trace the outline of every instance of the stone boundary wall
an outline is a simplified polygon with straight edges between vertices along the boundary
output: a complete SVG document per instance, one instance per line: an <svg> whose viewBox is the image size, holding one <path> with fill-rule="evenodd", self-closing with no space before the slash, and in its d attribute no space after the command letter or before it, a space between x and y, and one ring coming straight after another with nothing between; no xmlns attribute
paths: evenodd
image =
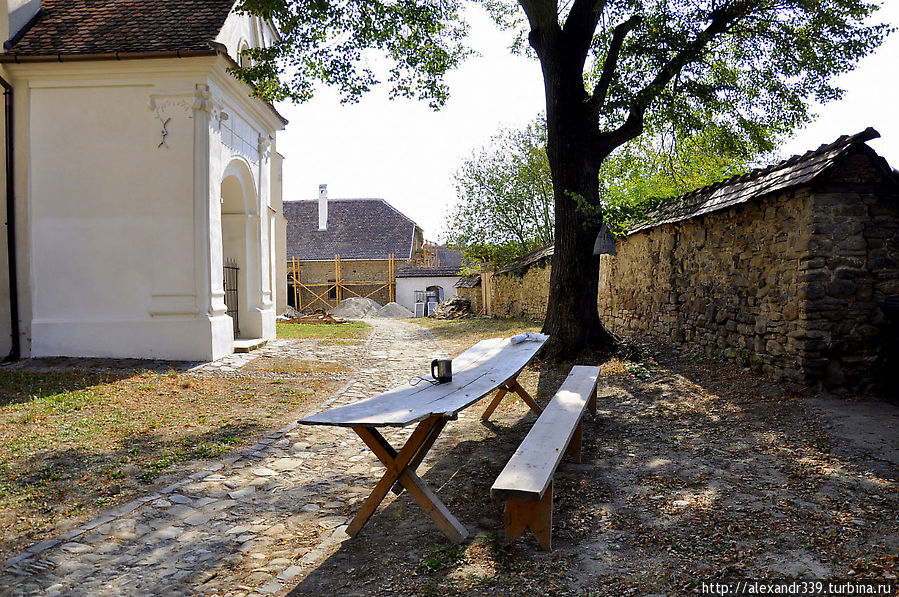
<svg viewBox="0 0 899 597"><path fill-rule="evenodd" d="M536 265L527 269L523 274L510 273L494 275L493 280L492 296L493 316L498 317L521 317L532 320L542 320L545 315L549 291L549 281L551 269L549 265Z"/></svg>
<svg viewBox="0 0 899 597"><path fill-rule="evenodd" d="M896 380L898 363L885 362L899 347L886 331L899 323L887 321L883 302L899 298L899 190L874 161L866 147L849 155L823 180L720 211L643 231L617 241L617 255L601 257L598 299L599 316L611 331L621 335L637 334L695 347L707 354L725 355L783 382L795 390L876 391L888 378ZM546 310L550 267L533 267L523 275L496 275L493 296L494 315L542 319Z"/></svg>
<svg viewBox="0 0 899 597"><path fill-rule="evenodd" d="M483 312L484 305L483 304L482 288L478 285L477 287L471 288L464 287L455 289L458 295L468 298L471 302L471 307L472 311L476 316Z"/></svg>
<svg viewBox="0 0 899 597"><path fill-rule="evenodd" d="M899 362L888 363L888 354L895 353L899 339L888 330L899 322L887 322L885 315L885 302L899 297L899 191L863 153L857 153L842 163L831 176L829 184L814 195L814 210L811 228L810 251L815 257L804 264L803 317L806 323L800 351L803 369L810 380L818 380L826 388L878 389L882 383L897 385L899 378L895 370Z"/></svg>
<svg viewBox="0 0 899 597"><path fill-rule="evenodd" d="M615 333L648 335L678 344L687 343L707 353L718 353L737 358L772 376L801 384L803 376L798 356L805 329L800 314L805 283L803 273L810 259L809 247L812 200L807 188L670 225L659 226L618 241L616 257L602 256L598 302L601 320Z"/></svg>

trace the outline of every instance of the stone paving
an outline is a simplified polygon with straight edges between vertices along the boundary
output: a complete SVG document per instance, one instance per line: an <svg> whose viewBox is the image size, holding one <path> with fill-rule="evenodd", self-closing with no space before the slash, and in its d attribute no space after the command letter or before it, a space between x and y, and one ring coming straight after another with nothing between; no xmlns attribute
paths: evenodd
<svg viewBox="0 0 899 597"><path fill-rule="evenodd" d="M280 593L289 582L316 566L347 537L344 530L358 503L365 499L384 469L349 429L332 427L292 425L262 436L256 445L211 466L206 464L175 484L107 511L100 517L58 537L50 537L6 561L0 579L0 595L208 595L231 596ZM255 358L269 356L336 361L355 370L353 379L318 410L355 401L425 374L431 359L446 356L429 332L407 322L381 319L369 321L375 329L365 344L279 340L257 351L190 368L197 375L237 375L240 367ZM411 427L388 434L392 442L403 442Z"/></svg>

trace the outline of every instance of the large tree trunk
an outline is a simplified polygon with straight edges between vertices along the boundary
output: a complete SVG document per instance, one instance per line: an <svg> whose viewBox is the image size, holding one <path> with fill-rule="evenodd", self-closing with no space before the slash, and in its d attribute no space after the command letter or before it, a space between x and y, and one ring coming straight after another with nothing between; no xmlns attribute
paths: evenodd
<svg viewBox="0 0 899 597"><path fill-rule="evenodd" d="M547 102L548 157L552 175L555 204L555 251L553 256L548 305L543 331L551 336L544 350L544 358L551 361L569 360L587 349L611 350L614 346L614 339L603 326L599 318L597 304L599 257L593 255L594 244L602 222L600 212L586 213L584 206L589 210L599 205L598 175L600 166L607 153L599 146L598 123L587 107L581 72L577 65L567 73L557 65L566 65L566 60L543 60Z"/></svg>

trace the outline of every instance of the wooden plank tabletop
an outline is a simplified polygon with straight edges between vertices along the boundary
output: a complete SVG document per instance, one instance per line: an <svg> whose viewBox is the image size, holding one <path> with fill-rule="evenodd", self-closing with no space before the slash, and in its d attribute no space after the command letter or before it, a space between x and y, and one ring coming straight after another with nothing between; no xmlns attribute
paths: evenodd
<svg viewBox="0 0 899 597"><path fill-rule="evenodd" d="M435 385L422 381L414 386L407 384L361 401L312 415L303 419L298 423L355 427L404 426L421 421L433 415L454 417L461 411L493 391L508 380L516 377L531 360L546 341L547 336L539 336L539 340L530 340L513 345L508 338L483 340L453 360L453 380L448 383ZM423 376L430 376L429 363L421 363Z"/></svg>

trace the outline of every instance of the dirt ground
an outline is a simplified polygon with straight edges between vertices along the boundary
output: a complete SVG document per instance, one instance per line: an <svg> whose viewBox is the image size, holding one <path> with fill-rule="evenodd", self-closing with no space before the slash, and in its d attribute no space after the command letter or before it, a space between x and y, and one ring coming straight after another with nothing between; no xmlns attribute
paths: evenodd
<svg viewBox="0 0 899 597"><path fill-rule="evenodd" d="M462 546L452 546L406 494L385 502L357 538L332 545L330 555L314 570L297 578L288 595L693 595L701 580L745 578L895 578L899 571L899 466L893 457L899 448L896 405L840 398L801 399L750 371L670 348L654 347L638 362L615 360L605 364L601 382L598 418L585 418L583 464L563 463L554 479L553 552L540 551L530 534L508 547L503 540L502 506L488 497L492 483L535 419L521 401L506 401L487 424L472 416L452 422L419 472L472 535ZM539 363L519 378L544 404L564 378L568 368L540 367ZM453 354L470 346L469 339L445 339L445 345Z"/></svg>

